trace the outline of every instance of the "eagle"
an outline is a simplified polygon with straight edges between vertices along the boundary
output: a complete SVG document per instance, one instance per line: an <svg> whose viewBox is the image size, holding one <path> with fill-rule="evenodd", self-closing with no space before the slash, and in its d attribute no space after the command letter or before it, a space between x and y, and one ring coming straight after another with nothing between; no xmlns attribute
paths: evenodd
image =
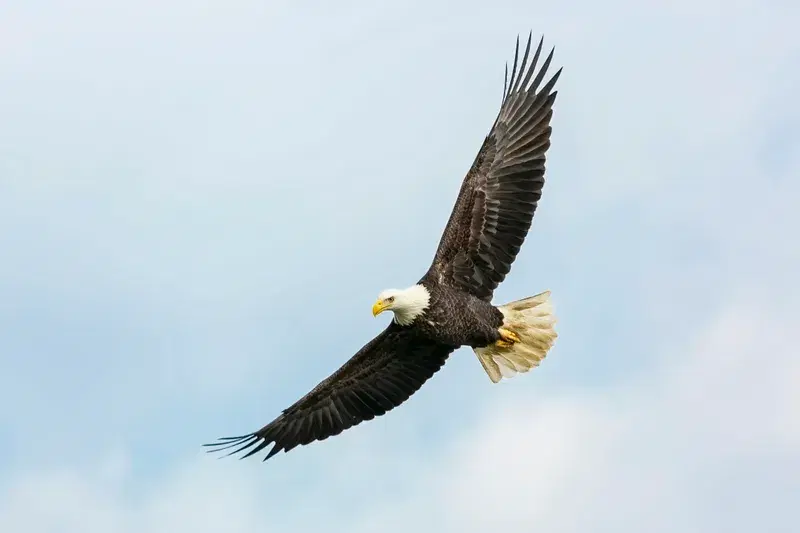
<svg viewBox="0 0 800 533"><path fill-rule="evenodd" d="M228 455L247 451L241 458L252 456L272 445L263 462L281 452L326 439L398 407L444 366L450 355L461 346L471 347L492 383L538 367L556 341L555 318L549 291L498 306L491 304L493 292L507 276L529 230L543 189L546 157L550 144L552 114L557 92L553 90L561 72L561 68L542 86L542 82L553 57L553 47L536 73L543 42L542 37L530 61L531 33L518 69L520 42L518 35L510 78L506 64L501 108L465 178L429 269L416 284L404 289L382 290L372 308L374 317L388 310L394 315L389 325L339 368L272 421L252 433L235 437L224 437L207 445L212 452L234 448Z"/></svg>

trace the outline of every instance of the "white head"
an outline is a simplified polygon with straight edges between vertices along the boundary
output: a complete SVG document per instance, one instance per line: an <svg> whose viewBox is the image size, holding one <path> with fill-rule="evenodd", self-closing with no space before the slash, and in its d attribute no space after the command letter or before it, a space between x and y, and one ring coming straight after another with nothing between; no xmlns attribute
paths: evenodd
<svg viewBox="0 0 800 533"><path fill-rule="evenodd" d="M409 325L427 309L430 301L430 295L427 289L421 285L415 285L406 289L387 289L380 293L377 300L372 309L373 315L376 316L385 310L389 310L393 311L395 315L394 320L401 325Z"/></svg>

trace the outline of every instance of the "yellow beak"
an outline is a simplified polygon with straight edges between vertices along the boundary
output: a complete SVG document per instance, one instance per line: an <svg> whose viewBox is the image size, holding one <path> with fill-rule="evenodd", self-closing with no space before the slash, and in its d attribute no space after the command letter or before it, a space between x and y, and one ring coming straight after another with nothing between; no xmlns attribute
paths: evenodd
<svg viewBox="0 0 800 533"><path fill-rule="evenodd" d="M381 313L385 310L387 306L386 305L384 301L378 300L372 307L372 313L374 317Z"/></svg>

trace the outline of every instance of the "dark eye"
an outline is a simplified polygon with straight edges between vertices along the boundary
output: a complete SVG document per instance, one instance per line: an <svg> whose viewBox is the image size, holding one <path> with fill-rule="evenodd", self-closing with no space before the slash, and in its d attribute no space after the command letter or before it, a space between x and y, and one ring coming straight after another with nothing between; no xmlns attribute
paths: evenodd
<svg viewBox="0 0 800 533"><path fill-rule="evenodd" d="M391 303L392 302L396 299L395 298L394 296L391 296L387 298L387 302Z"/></svg>

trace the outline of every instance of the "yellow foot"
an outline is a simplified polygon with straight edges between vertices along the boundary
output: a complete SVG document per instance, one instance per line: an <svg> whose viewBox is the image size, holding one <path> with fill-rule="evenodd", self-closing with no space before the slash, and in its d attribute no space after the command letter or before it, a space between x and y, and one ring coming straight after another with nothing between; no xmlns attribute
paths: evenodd
<svg viewBox="0 0 800 533"><path fill-rule="evenodd" d="M500 328L498 332L501 338L497 340L495 344L499 347L504 348L509 348L515 343L520 341L519 337L514 332L504 328Z"/></svg>

